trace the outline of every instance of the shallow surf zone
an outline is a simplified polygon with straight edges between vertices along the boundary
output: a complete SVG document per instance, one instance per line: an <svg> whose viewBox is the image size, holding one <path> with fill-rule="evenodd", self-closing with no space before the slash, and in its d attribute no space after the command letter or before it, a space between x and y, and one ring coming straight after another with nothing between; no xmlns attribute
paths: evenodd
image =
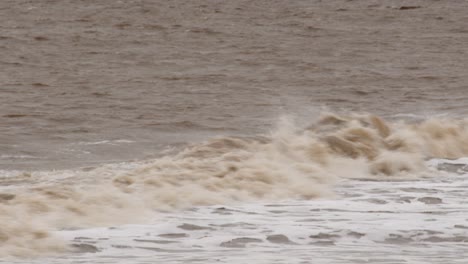
<svg viewBox="0 0 468 264"><path fill-rule="evenodd" d="M333 186L344 179L394 180L438 176L447 174L438 170L439 166L428 166L427 160L436 158L453 159L468 156L468 122L464 120L446 120L400 121L386 122L374 115L359 115L341 116L326 113L305 129L285 119L271 134L259 136L219 138L191 146L177 153L149 161L120 165L108 165L93 169L47 172L2 172L0 202L0 256L26 257L79 251L77 244L63 239L55 232L93 227L127 224L147 223L158 217L158 213L191 208L197 206L246 204L260 201L305 200L334 197Z"/></svg>

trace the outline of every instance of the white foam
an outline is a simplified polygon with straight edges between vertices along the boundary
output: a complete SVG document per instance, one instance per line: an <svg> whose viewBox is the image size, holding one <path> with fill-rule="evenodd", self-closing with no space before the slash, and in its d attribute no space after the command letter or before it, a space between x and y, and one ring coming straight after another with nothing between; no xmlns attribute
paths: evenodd
<svg viewBox="0 0 468 264"><path fill-rule="evenodd" d="M186 239L178 243L184 247L214 249L213 253L228 249L243 243L261 245L257 248L261 252L279 246L267 240L267 236L282 231L295 244L307 247L311 244L330 243L337 245L343 241L326 240L309 241L296 235L305 233L304 226L327 230L340 237L341 229L361 234L362 225L350 226L347 222L361 221L372 228L367 238L371 244L390 244L387 240L405 239L413 241L413 237L404 237L405 220L415 218L416 225L437 220L438 214L454 214L450 211L441 211L433 215L423 210L439 210L448 204L456 206L464 213L465 208L458 195L467 191L456 184L465 182L451 172L460 173L458 166L449 166L440 158L459 158L467 154L468 133L464 121L430 120L418 124L386 123L380 118L370 115L343 117L327 115L315 126L302 130L290 122L285 122L271 135L248 138L218 138L194 145L180 152L146 162L100 166L92 169L26 173L2 178L3 184L1 196L0 211L3 216L0 231L5 238L6 246L0 249L0 255L26 256L49 253L44 238L49 240L54 251L60 240L52 240L50 234L62 237L60 230L80 229L131 223L143 223L152 217L157 221L144 229L159 225L161 219L180 226L184 222L211 228L197 231L196 242ZM209 226L233 218L248 219L250 228L223 228L223 232ZM215 204L241 207L210 214L213 208L199 206ZM287 199L283 205L285 212L272 212L265 203L274 203ZM132 249L163 252L167 246L171 252L177 252L170 243L154 250L128 245ZM156 211L168 210L174 212L195 207L200 214L185 212L152 214ZM382 227L391 222L390 228L399 227L402 234L391 234ZM307 220L307 216L316 214L317 219L302 222L296 226L297 218ZM340 184L335 193L343 199L333 199L333 185ZM123 229L138 233L138 228L124 226ZM450 192L436 190L447 188L446 181L449 185ZM267 229L281 222L277 230ZM360 244L351 236L344 239ZM18 223L17 219L35 219ZM113 236L115 229L109 229L109 236ZM96 244L106 243L94 238ZM444 227L444 234L452 235ZM439 230L429 223L430 229ZM378 212L374 212L374 208L383 208ZM446 168L444 173L437 171Z"/></svg>
<svg viewBox="0 0 468 264"><path fill-rule="evenodd" d="M197 207L187 211L155 214L152 224L142 225L128 225L56 232L60 236L71 243L83 243L95 246L101 252L71 255L60 259L61 263L70 263L77 261L107 263L141 263L154 262L175 263L199 260L205 263L234 263L257 260L261 263L298 263L308 259L318 263L360 263L374 259L374 263L439 263L433 261L435 256L451 263L459 263L467 254L465 249L468 238L468 204L464 201L467 194L468 178L456 175L443 179L434 177L415 181L374 181L348 180L342 181L336 190L340 196L335 199L324 199L304 201L291 200L274 203L252 203L235 206L217 206ZM242 247L227 247L222 244L240 238L256 239L261 241L247 243ZM285 235L292 243L275 243L268 240L268 235ZM186 234L185 238L170 238L158 236L167 233ZM200 230L186 230L180 227L184 224L197 226ZM441 199L435 203L427 202L428 197ZM58 259L47 259L51 264Z"/></svg>

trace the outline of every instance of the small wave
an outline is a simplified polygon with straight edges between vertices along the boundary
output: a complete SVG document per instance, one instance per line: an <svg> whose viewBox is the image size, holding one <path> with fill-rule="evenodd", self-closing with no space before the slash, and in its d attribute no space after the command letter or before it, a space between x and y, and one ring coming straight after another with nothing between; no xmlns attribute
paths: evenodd
<svg viewBox="0 0 468 264"><path fill-rule="evenodd" d="M38 159L40 158L35 156L29 155L8 155L2 154L4 155L0 155L0 159Z"/></svg>
<svg viewBox="0 0 468 264"><path fill-rule="evenodd" d="M122 139L118 139L120 140L106 140L90 142L79 142L75 144L77 145L112 145L123 144L134 143L134 141Z"/></svg>

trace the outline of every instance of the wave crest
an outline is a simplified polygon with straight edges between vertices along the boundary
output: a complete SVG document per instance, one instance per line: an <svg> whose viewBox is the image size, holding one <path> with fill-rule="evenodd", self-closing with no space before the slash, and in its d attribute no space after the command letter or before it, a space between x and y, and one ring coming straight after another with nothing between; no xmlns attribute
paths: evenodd
<svg viewBox="0 0 468 264"><path fill-rule="evenodd" d="M433 119L417 122L405 122L401 121L387 122L375 115L357 115L341 116L333 114L324 114L312 125L302 130L285 118L272 134L249 137L231 137L217 138L187 148L176 154L149 161L128 172L106 171L102 168L80 173L70 180L57 182L44 187L9 188L7 193L0 194L0 240L4 246L0 250L0 255L28 256L44 252L65 250L47 231L96 225L123 223L145 218L153 210L169 210L200 205L225 204L260 200L309 199L333 195L332 188L334 181L343 178L362 178L385 179L389 177L413 177L430 174L434 171L426 166L425 160L433 158L453 159L468 156L468 122L464 120ZM18 221L18 219L34 219L34 226L28 221ZM113 175L110 179L102 175Z"/></svg>

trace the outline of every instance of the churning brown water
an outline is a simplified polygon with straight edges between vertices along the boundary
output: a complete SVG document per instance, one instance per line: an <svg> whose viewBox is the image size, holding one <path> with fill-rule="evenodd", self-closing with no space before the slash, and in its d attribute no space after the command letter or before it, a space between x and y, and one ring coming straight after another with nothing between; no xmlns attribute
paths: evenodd
<svg viewBox="0 0 468 264"><path fill-rule="evenodd" d="M468 76L466 72L468 57L468 1L129 1L4 1L0 2L0 257L19 263L116 263L183 262L330 263L464 263L468 238L467 170L468 142Z"/></svg>

